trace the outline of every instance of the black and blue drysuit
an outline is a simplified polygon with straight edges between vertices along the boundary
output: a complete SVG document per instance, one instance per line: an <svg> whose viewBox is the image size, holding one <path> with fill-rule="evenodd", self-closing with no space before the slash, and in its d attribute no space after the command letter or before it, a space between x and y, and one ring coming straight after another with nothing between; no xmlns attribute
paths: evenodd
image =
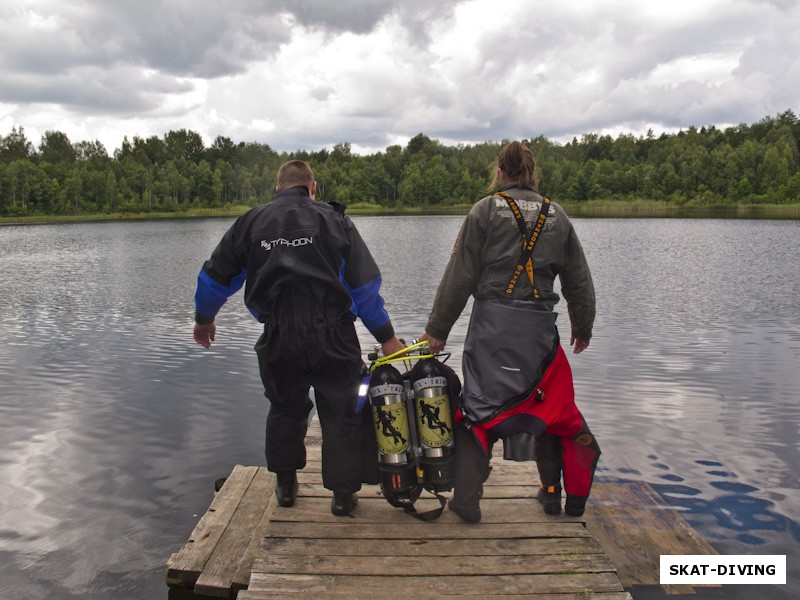
<svg viewBox="0 0 800 600"><path fill-rule="evenodd" d="M195 299L197 323L210 323L227 299L244 285L244 304L265 327L255 347L266 397L271 402L266 425L266 456L268 471L277 472L303 469L306 459L304 440L312 404L308 394L313 385L322 434L322 475L325 488L346 493L359 491L362 481L371 481L375 455L364 456L364 434L369 422L354 411L363 364L354 322L357 315L380 344L395 336L380 293L381 275L372 255L341 205L319 203L311 198L305 185L279 191L272 202L254 208L236 220L200 271Z"/></svg>

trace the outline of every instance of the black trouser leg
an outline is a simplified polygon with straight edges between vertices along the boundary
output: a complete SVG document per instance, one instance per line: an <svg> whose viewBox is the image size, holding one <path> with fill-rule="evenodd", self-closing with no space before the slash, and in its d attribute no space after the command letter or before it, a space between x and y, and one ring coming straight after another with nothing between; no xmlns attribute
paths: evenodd
<svg viewBox="0 0 800 600"><path fill-rule="evenodd" d="M290 314L275 317L266 324L264 333L256 346L262 379L271 407L267 422L266 462L270 471L289 470L302 467L305 463L304 439L307 420L312 405L308 398L309 386L313 386L322 433L322 469L324 487L338 492L351 493L360 489L364 470L364 416L354 412L363 363L353 318L349 313L334 315L313 304L308 304L301 296L293 296L281 306L285 309L291 305Z"/></svg>
<svg viewBox="0 0 800 600"><path fill-rule="evenodd" d="M363 364L357 335L352 318L343 317L330 322L317 321L312 334L316 340L314 357L310 365L309 380L314 387L322 432L322 474L324 487L336 492L351 493L360 490L364 472L364 438L365 420L362 414L355 414L355 408Z"/></svg>
<svg viewBox="0 0 800 600"><path fill-rule="evenodd" d="M274 472L292 471L302 469L306 463L306 454L304 440L307 431L308 417L314 405L308 397L309 386L298 364L290 360L282 360L280 353L271 357L266 344L266 336L262 336L256 348L265 395L270 403L266 424L265 453L268 470Z"/></svg>
<svg viewBox="0 0 800 600"><path fill-rule="evenodd" d="M365 420L362 414L355 414L354 410L362 365L351 360L342 361L331 358L323 367L314 372L311 378L315 390L317 405L322 432L322 474L324 487L333 491L351 493L360 490L364 472L364 438ZM362 410L370 410L368 405Z"/></svg>
<svg viewBox="0 0 800 600"><path fill-rule="evenodd" d="M455 455L455 476L453 500L457 505L468 508L477 507L482 495L482 486L488 474L489 457L480 443L475 437L473 433L462 424L456 423L454 427Z"/></svg>
<svg viewBox="0 0 800 600"><path fill-rule="evenodd" d="M560 486L563 466L562 459L561 439L551 434L545 434L538 437L536 443L537 468L541 482L545 487L552 486Z"/></svg>

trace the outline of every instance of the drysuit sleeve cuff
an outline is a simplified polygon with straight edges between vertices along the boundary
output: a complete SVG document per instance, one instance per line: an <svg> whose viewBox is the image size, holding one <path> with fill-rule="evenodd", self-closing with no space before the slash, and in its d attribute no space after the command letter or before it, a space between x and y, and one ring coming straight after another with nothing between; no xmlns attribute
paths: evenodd
<svg viewBox="0 0 800 600"><path fill-rule="evenodd" d="M371 331L371 333L374 337L378 343L382 344L392 339L395 335L393 327L391 321L387 321L387 323L377 329Z"/></svg>
<svg viewBox="0 0 800 600"><path fill-rule="evenodd" d="M214 322L215 318L214 316L208 317L210 316L203 315L197 312L196 311L195 318L195 322L199 324L204 325L209 324Z"/></svg>
<svg viewBox="0 0 800 600"><path fill-rule="evenodd" d="M449 330L444 329L437 326L436 324L429 321L424 330L431 336L437 339L443 340L447 340L449 334Z"/></svg>

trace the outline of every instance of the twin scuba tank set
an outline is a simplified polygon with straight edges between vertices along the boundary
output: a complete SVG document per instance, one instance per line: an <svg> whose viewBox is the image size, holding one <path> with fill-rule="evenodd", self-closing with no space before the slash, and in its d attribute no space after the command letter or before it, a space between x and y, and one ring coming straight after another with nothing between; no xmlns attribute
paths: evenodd
<svg viewBox="0 0 800 600"><path fill-rule="evenodd" d="M450 396L447 368L435 355L429 353L427 342L417 342L394 354L380 358L377 352L370 354L369 374L365 376L360 393L359 404L370 404L377 444L382 494L392 506L404 508L408 512L424 520L434 520L442 513L446 500L440 493L453 489L455 469L455 453L453 423L453 407ZM441 508L425 513L418 513L413 506L423 490L431 492L440 502ZM414 361L413 367L403 373L393 365L401 362L407 367Z"/></svg>

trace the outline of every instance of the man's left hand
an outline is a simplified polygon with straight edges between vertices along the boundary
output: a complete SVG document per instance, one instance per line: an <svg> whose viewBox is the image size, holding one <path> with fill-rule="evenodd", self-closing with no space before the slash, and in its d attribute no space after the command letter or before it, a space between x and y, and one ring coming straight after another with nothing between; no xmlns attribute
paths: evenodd
<svg viewBox="0 0 800 600"><path fill-rule="evenodd" d="M214 322L207 324L203 324L195 323L194 328L194 340L199 344L206 348L210 347L215 338L216 327Z"/></svg>

